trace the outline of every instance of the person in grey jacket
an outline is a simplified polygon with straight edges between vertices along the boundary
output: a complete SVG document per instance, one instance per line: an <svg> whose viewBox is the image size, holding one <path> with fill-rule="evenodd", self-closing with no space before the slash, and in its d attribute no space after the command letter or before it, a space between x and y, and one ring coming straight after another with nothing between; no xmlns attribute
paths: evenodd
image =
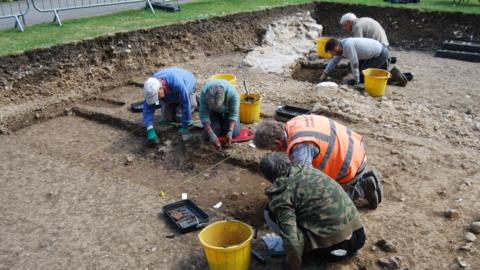
<svg viewBox="0 0 480 270"><path fill-rule="evenodd" d="M320 80L325 80L329 72L339 63L342 58L348 58L352 72L355 80L348 84L362 84L364 80L362 71L368 68L377 68L386 70L388 65L389 51L384 45L375 40L367 38L348 38L341 40L330 38L325 45L325 51L335 56L330 61L320 77Z"/></svg>
<svg viewBox="0 0 480 270"><path fill-rule="evenodd" d="M365 17L357 18L355 14L351 13L347 13L342 16L340 20L340 25L341 23L343 29L349 32L352 32L353 37L359 37L370 38L376 40L388 48L389 44L386 33L382 26L375 20L369 17Z"/></svg>

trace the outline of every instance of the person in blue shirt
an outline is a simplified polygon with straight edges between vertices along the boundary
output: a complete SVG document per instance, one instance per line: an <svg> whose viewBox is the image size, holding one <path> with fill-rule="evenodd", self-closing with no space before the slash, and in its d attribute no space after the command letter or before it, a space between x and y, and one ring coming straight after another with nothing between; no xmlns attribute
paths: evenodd
<svg viewBox="0 0 480 270"><path fill-rule="evenodd" d="M145 98L143 106L143 117L144 125L147 130L147 140L151 143L158 143L159 140L153 125L154 120L155 106L160 103L161 109L161 118L159 124L167 124L177 122L176 115L179 108L181 112L181 125L180 132L182 138L186 138L188 133L188 126L192 119L191 113L197 107L197 103L195 93L195 88L196 80L193 74L187 70L176 67L170 67L158 71L151 77L144 82L144 94Z"/></svg>
<svg viewBox="0 0 480 270"><path fill-rule="evenodd" d="M211 80L206 83L201 90L200 97L200 119L210 141L216 149L221 150L221 145L218 136L226 136L228 145L230 145L233 138L239 135L240 131L239 109L240 105L240 100L239 95L235 88L227 80L219 79L217 80Z"/></svg>

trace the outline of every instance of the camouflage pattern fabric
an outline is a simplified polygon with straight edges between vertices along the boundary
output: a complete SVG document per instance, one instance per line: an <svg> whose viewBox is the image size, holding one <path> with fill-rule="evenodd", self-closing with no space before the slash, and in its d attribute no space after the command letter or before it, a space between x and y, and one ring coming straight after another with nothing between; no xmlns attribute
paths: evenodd
<svg viewBox="0 0 480 270"><path fill-rule="evenodd" d="M285 250L292 269L300 269L303 253L319 248L325 248L341 242L350 237L353 232L362 227L358 211L351 200L339 184L321 171L313 168L299 165L293 165L288 176L278 178L271 186L266 189L266 194L269 198L269 210L275 215L276 221L280 228Z"/></svg>

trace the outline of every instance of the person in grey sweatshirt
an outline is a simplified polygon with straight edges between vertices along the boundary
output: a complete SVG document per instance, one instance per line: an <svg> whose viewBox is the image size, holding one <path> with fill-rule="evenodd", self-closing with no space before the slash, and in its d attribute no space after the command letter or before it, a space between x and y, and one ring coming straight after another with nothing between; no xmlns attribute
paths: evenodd
<svg viewBox="0 0 480 270"><path fill-rule="evenodd" d="M325 51L335 56L330 61L320 77L321 81L325 80L329 72L339 63L342 58L346 58L349 60L352 73L353 73L354 79L350 84L362 84L364 80L362 71L368 68L377 68L386 70L388 65L389 51L384 45L374 39L364 38L348 38L341 40L330 38L325 45Z"/></svg>
<svg viewBox="0 0 480 270"><path fill-rule="evenodd" d="M361 37L374 39L381 43L388 48L389 44L386 33L380 23L373 19L368 17L357 18L355 14L351 13L347 13L342 16L340 20L340 25L341 23L343 29L347 31L352 33L353 37Z"/></svg>

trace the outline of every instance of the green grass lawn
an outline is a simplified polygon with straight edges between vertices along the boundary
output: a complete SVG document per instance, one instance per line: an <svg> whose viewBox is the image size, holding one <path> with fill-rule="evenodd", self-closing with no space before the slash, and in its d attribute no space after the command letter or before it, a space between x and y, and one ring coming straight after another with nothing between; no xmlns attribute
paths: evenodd
<svg viewBox="0 0 480 270"><path fill-rule="evenodd" d="M182 11L173 13L159 11L154 14L147 10L132 10L101 16L63 21L63 26L58 26L52 23L40 24L26 27L23 33L13 29L0 32L0 55L16 53L34 48L43 47L119 32L174 23L181 21L199 19L239 12L264 9L270 7L314 2L314 0L199 0L193 2L182 4ZM390 6L430 10L453 11L480 14L480 4L476 0L472 0L468 3L453 5L451 0L421 0L421 3L404 5L400 4L393 5L379 0L327 0L327 2L335 2L352 3L381 6Z"/></svg>

